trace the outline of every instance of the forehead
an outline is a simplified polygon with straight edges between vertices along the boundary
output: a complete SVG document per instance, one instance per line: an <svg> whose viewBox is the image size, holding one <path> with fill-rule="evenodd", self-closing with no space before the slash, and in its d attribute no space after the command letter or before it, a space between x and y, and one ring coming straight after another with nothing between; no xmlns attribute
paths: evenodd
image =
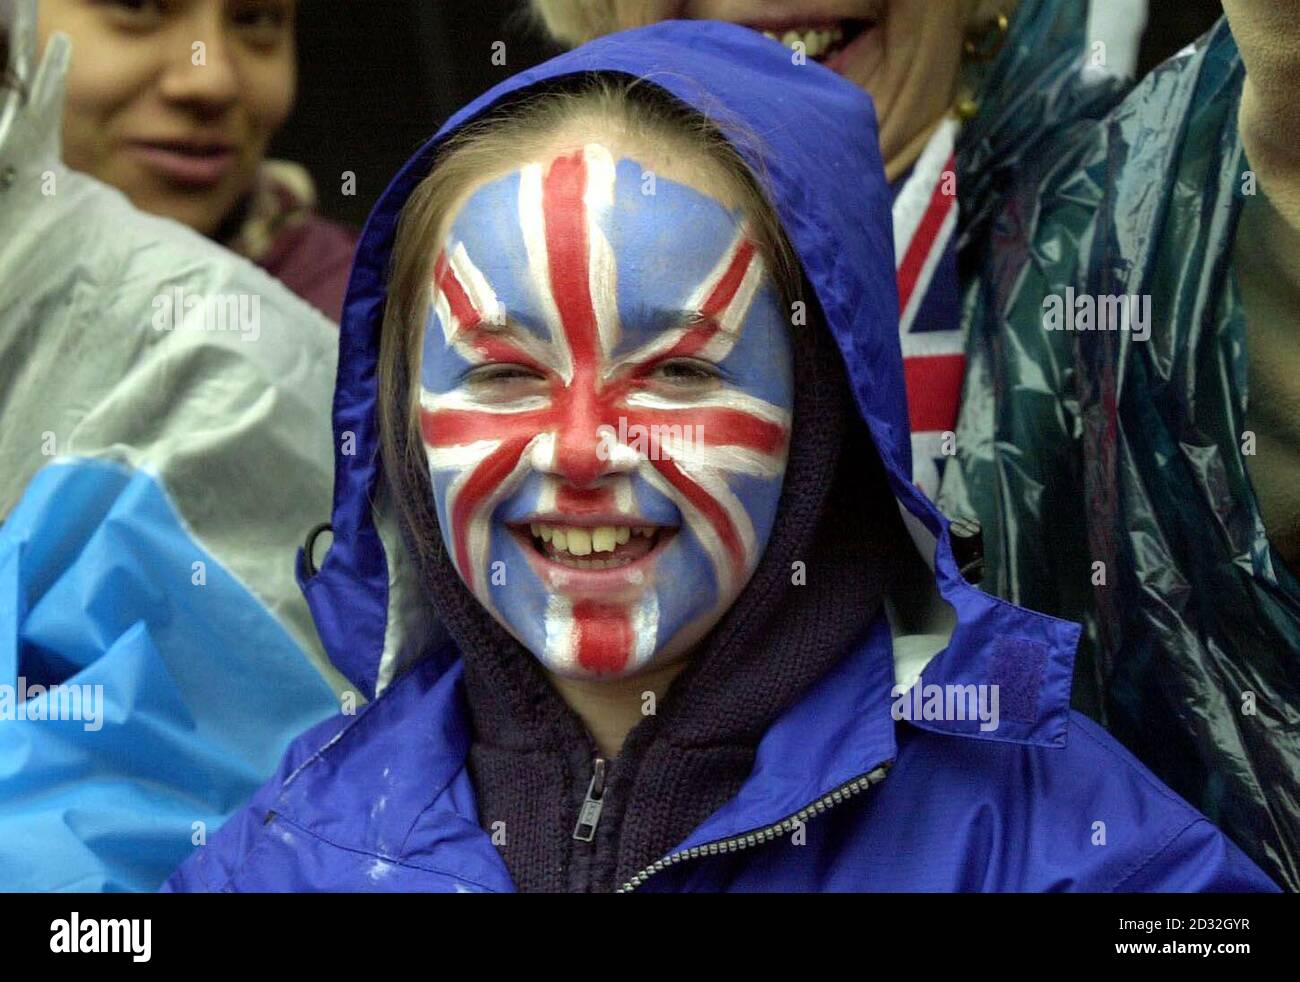
<svg viewBox="0 0 1300 982"><path fill-rule="evenodd" d="M512 319L543 334L546 298L538 292L537 244L555 236L556 213L568 214L567 235L603 236L613 263L591 272L592 288L614 291L623 328L640 334L665 327L690 308L694 295L731 249L744 221L740 208L729 207L699 182L673 179L635 156L601 149L601 154L587 154L587 170L581 181L548 180L549 169L574 151L552 155L490 180L471 192L453 216L443 246L449 254L462 248Z"/></svg>

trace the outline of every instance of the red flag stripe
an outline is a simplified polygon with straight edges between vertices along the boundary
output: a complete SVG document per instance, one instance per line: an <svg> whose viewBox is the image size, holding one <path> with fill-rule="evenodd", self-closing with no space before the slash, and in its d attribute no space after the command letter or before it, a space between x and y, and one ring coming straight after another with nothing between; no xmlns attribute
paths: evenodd
<svg viewBox="0 0 1300 982"><path fill-rule="evenodd" d="M965 372L965 355L915 356L904 360L905 384L912 432L951 430L955 423L961 388Z"/></svg>
<svg viewBox="0 0 1300 982"><path fill-rule="evenodd" d="M596 316L590 292L589 269L589 233L585 203L587 172L584 152L580 149L553 161L543 180L542 206L550 285L561 324L570 349L573 366L594 365L599 355Z"/></svg>
<svg viewBox="0 0 1300 982"><path fill-rule="evenodd" d="M726 270L707 298L700 312L704 320L685 334L663 357L678 357L694 354L706 346L721 328L718 319L734 299L748 271L757 248L751 239L745 238L739 243Z"/></svg>
<svg viewBox="0 0 1300 982"><path fill-rule="evenodd" d="M948 214L956 203L956 196L945 194L942 179L936 186L926 211L898 269L898 288L900 303L900 311L906 310L930 251ZM950 157L944 172L951 172L955 167L955 158Z"/></svg>
<svg viewBox="0 0 1300 982"><path fill-rule="evenodd" d="M459 323L461 330L471 329L481 321L482 316L472 302L443 251L435 266L435 282L437 287L446 297L452 315ZM445 325L449 331L452 325Z"/></svg>
<svg viewBox="0 0 1300 982"><path fill-rule="evenodd" d="M471 523L483 503L514 469L529 438L524 436L507 439L475 468L459 491L452 506L451 522L457 566L473 592L476 588L475 580L479 573L471 564L469 552L469 534Z"/></svg>
<svg viewBox="0 0 1300 982"><path fill-rule="evenodd" d="M698 510L714 529L736 571L744 567L744 547L727 511L715 498L684 473L674 460L659 459L652 462L653 466ZM719 569L716 573L720 575L724 572Z"/></svg>
<svg viewBox="0 0 1300 982"><path fill-rule="evenodd" d="M608 673L622 670L635 646L635 639L631 629L630 614L626 605L605 604L594 601L580 601L574 604L572 614L576 635L576 655L578 663L591 672Z"/></svg>
<svg viewBox="0 0 1300 982"><path fill-rule="evenodd" d="M742 411L717 408L702 408L675 410L637 408L627 412L628 426L644 427L647 434L657 432L649 427L677 426L689 434L692 441L698 431L706 446L739 446L766 454L776 454L783 448L787 437L787 430L785 426ZM700 430L693 429L698 425Z"/></svg>

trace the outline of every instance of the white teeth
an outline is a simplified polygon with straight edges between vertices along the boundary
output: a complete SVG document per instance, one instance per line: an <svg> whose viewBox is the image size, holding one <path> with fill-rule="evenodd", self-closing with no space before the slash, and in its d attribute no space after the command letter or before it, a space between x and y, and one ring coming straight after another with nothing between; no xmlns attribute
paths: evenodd
<svg viewBox="0 0 1300 982"><path fill-rule="evenodd" d="M592 552L613 552L617 542L617 534L614 527L602 526L593 530L591 537Z"/></svg>
<svg viewBox="0 0 1300 982"><path fill-rule="evenodd" d="M626 544L634 536L653 537L657 531L657 526L600 526L596 527L560 526L539 522L529 524L530 532L534 537L551 544L554 553L567 552L573 557L583 557L596 553L613 553L619 545ZM614 565L623 565L629 560L610 558L606 561ZM577 568L606 568L600 565L587 566L578 563ZM581 562L600 564L607 560L592 559Z"/></svg>
<svg viewBox="0 0 1300 982"><path fill-rule="evenodd" d="M783 44L794 51L796 43L802 43L804 54L814 58L819 57L837 45L843 39L843 30L836 26L825 30L810 28L785 30L779 37L775 32L768 30L761 32L766 36Z"/></svg>
<svg viewBox="0 0 1300 982"><path fill-rule="evenodd" d="M575 556L585 556L590 554L592 550L591 535L590 530L583 528L570 528L566 534L568 551Z"/></svg>

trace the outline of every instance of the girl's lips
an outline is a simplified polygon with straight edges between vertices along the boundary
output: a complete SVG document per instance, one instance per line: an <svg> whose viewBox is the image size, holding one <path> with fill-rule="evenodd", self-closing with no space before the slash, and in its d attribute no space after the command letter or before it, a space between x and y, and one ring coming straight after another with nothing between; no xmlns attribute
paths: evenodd
<svg viewBox="0 0 1300 982"><path fill-rule="evenodd" d="M147 168L172 183L198 189L214 187L222 181L236 160L236 152L232 147L163 143L136 142L130 145L133 153Z"/></svg>
<svg viewBox="0 0 1300 982"><path fill-rule="evenodd" d="M677 528L658 526L651 538L634 538L625 545L619 545L614 552L593 553L582 557L570 557L566 562L556 558L556 550L533 536L529 524L507 526L519 543L534 571L549 588L574 598L589 597L612 600L622 597L629 599L641 593L651 577L653 567L659 556L676 535ZM570 563L597 561L611 563L605 568L578 568Z"/></svg>

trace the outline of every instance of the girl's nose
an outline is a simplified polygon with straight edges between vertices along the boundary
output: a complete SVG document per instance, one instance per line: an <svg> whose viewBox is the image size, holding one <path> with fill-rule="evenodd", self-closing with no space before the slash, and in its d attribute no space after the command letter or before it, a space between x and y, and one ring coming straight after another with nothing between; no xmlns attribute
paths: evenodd
<svg viewBox="0 0 1300 982"><path fill-rule="evenodd" d="M555 474L576 488L591 487L609 475L626 472L636 465L634 461L629 461L626 449L618 444L618 419L615 413L604 411L597 393L589 390L585 392L570 392L561 410L555 453Z"/></svg>

